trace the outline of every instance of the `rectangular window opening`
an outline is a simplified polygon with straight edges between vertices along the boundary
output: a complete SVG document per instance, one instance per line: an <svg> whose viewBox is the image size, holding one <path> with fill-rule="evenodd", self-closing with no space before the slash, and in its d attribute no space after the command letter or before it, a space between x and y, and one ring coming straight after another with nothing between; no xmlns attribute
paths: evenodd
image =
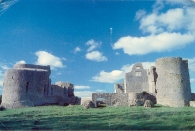
<svg viewBox="0 0 195 131"><path fill-rule="evenodd" d="M141 76L141 72L136 72L136 76Z"/></svg>

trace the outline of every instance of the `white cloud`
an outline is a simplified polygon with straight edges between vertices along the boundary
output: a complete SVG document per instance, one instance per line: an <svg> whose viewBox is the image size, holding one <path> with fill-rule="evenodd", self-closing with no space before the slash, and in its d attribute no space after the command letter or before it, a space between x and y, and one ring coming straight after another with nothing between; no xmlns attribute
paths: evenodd
<svg viewBox="0 0 195 131"><path fill-rule="evenodd" d="M100 71L101 72L97 75L91 78L93 79L91 81L99 82L108 83L115 83L119 81L120 80L124 79L124 74L131 71L134 64L130 64L132 65L123 65L121 69L119 70L114 70L110 72L105 72L104 70ZM149 69L150 67L155 65L155 63L153 62L142 62L142 64L144 68L145 69Z"/></svg>
<svg viewBox="0 0 195 131"><path fill-rule="evenodd" d="M6 65L0 65L0 67L4 70L6 70L10 68Z"/></svg>
<svg viewBox="0 0 195 131"><path fill-rule="evenodd" d="M107 58L104 56L102 55L104 54L98 51L93 51L88 53L87 53L85 57L87 57L85 58L93 61L101 62L102 61L107 61Z"/></svg>
<svg viewBox="0 0 195 131"><path fill-rule="evenodd" d="M27 63L23 60L16 62L16 64L25 64Z"/></svg>
<svg viewBox="0 0 195 131"><path fill-rule="evenodd" d="M4 74L4 72L0 70L0 86L3 86Z"/></svg>
<svg viewBox="0 0 195 131"><path fill-rule="evenodd" d="M0 15L1 15L14 4L19 0L6 0L8 1L4 0L5 1L1 0L0 1Z"/></svg>
<svg viewBox="0 0 195 131"><path fill-rule="evenodd" d="M95 92L87 91L82 91L80 92L76 91L74 92L75 96L82 97L92 97L92 93L93 93Z"/></svg>
<svg viewBox="0 0 195 131"><path fill-rule="evenodd" d="M195 0L168 0L164 1L168 4L175 5L175 4L180 5L191 5L193 1L194 3L195 1Z"/></svg>
<svg viewBox="0 0 195 131"><path fill-rule="evenodd" d="M124 53L131 55L142 55L147 54L153 52L162 52L174 50L185 47L186 45L191 44L195 42L195 12L195 8L191 7L170 9L165 12L161 13L157 12L163 7L163 2L158 0L156 4L154 6L158 11L154 11L150 14L146 14L142 11L140 14L139 10L136 14L136 19L140 18L140 27L139 27L143 32L144 33L149 33L149 35L141 37L135 37L129 36L121 37L113 46L113 50L119 49L123 49ZM162 7L158 9L159 5L160 6Z"/></svg>
<svg viewBox="0 0 195 131"><path fill-rule="evenodd" d="M95 90L97 91L92 92L94 91L76 91L74 92L75 96L76 96L89 99L90 98L92 97L92 93L104 93L107 91L105 90Z"/></svg>
<svg viewBox="0 0 195 131"><path fill-rule="evenodd" d="M38 51L34 54L38 57L36 64L39 65L50 65L51 67L51 69L57 68L61 68L65 67L62 63L62 59L60 59L60 58L53 55L52 54L45 51Z"/></svg>
<svg viewBox="0 0 195 131"><path fill-rule="evenodd" d="M116 51L115 55L119 55L118 51L117 53Z"/></svg>
<svg viewBox="0 0 195 131"><path fill-rule="evenodd" d="M188 66L190 71L195 71L195 57L193 58L185 58L188 59Z"/></svg>
<svg viewBox="0 0 195 131"><path fill-rule="evenodd" d="M146 13L146 11L144 10L138 10L136 13L135 20L137 20L144 16Z"/></svg>
<svg viewBox="0 0 195 131"><path fill-rule="evenodd" d="M195 82L195 78L191 78L190 80L190 84L191 83Z"/></svg>
<svg viewBox="0 0 195 131"><path fill-rule="evenodd" d="M155 4L153 6L153 12L157 12L162 9L164 8L164 4L162 0L156 0Z"/></svg>
<svg viewBox="0 0 195 131"><path fill-rule="evenodd" d="M90 46L87 50L87 52L90 52L97 48L101 46L102 43L101 42L97 42L92 39L86 42L87 47L88 46Z"/></svg>
<svg viewBox="0 0 195 131"><path fill-rule="evenodd" d="M195 41L195 38L193 34L183 34L185 35L178 33L168 33L166 32L161 34L154 36L156 35L152 35L145 37L133 37L129 36L120 38L114 45L113 49L123 49L124 53L131 55L142 55L147 54L153 52L159 52L168 51L176 49L181 48L194 41Z"/></svg>
<svg viewBox="0 0 195 131"><path fill-rule="evenodd" d="M103 69L99 74L93 77L92 76L92 81L98 82L113 83L123 78L124 72L120 70L114 70L110 72L105 72Z"/></svg>
<svg viewBox="0 0 195 131"><path fill-rule="evenodd" d="M81 48L80 47L76 47L73 52L74 53L80 52L81 50Z"/></svg>
<svg viewBox="0 0 195 131"><path fill-rule="evenodd" d="M0 86L3 86L4 75L6 70L10 68L5 64L4 63L0 63Z"/></svg>
<svg viewBox="0 0 195 131"><path fill-rule="evenodd" d="M106 93L106 90L96 90L97 93Z"/></svg>
<svg viewBox="0 0 195 131"><path fill-rule="evenodd" d="M77 85L73 87L75 88L73 89L89 89L90 87L89 86L85 86L81 85L82 86Z"/></svg>

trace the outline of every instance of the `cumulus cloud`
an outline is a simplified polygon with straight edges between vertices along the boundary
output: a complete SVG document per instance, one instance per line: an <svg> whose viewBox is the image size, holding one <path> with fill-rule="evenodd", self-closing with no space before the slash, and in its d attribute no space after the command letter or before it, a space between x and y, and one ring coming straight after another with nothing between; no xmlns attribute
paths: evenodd
<svg viewBox="0 0 195 131"><path fill-rule="evenodd" d="M50 65L52 69L57 68L61 68L65 67L62 63L62 59L59 58L59 57L52 55L52 54L45 51L38 51L34 54L38 57L36 64L39 65Z"/></svg>
<svg viewBox="0 0 195 131"><path fill-rule="evenodd" d="M89 89L90 87L89 86L77 85L73 87L76 89Z"/></svg>
<svg viewBox="0 0 195 131"><path fill-rule="evenodd" d="M80 47L76 47L73 52L74 53L80 52L81 50L81 48Z"/></svg>
<svg viewBox="0 0 195 131"><path fill-rule="evenodd" d="M146 33L150 34L142 37L138 37L126 36L120 38L113 46L113 50L119 49L123 49L124 53L131 55L142 55L147 54L153 52L162 52L174 50L185 47L186 45L191 44L195 42L195 23L195 8L191 7L183 8L178 8L170 9L165 12L160 12L158 11L164 7L163 1L161 1L157 0L156 4L152 7L156 10L151 13L145 14L145 12L139 10L136 14L136 15L135 19L139 19L140 23L140 27L139 28L144 32L142 33Z"/></svg>
<svg viewBox="0 0 195 131"><path fill-rule="evenodd" d="M92 97L92 93L95 93L91 91L82 91L80 92L76 91L74 92L75 96L82 97Z"/></svg>
<svg viewBox="0 0 195 131"><path fill-rule="evenodd" d="M87 59L98 62L105 61L107 61L107 58L104 56L102 55L104 54L98 51L91 51L93 52L88 52L85 57L87 58L85 59Z"/></svg>
<svg viewBox="0 0 195 131"><path fill-rule="evenodd" d="M147 54L153 52L159 52L175 50L176 49L181 48L194 41L195 41L195 38L193 34L187 34L173 33L169 33L165 32L158 35L152 35L144 37L133 37L129 36L120 38L114 45L113 49L123 49L124 53L131 55L142 55Z"/></svg>
<svg viewBox="0 0 195 131"><path fill-rule="evenodd" d="M90 46L87 50L87 52L90 52L97 48L101 46L102 43L101 42L97 42L92 39L86 42L87 47L88 46Z"/></svg>
<svg viewBox="0 0 195 131"><path fill-rule="evenodd" d="M27 63L23 60L16 62L16 64L25 64Z"/></svg>
<svg viewBox="0 0 195 131"><path fill-rule="evenodd" d="M93 77L92 78L91 82L92 81L98 82L109 83L115 83L119 81L120 80L124 79L124 74L131 71L133 66L135 63L130 65L129 64L125 65L122 66L120 70L114 70L110 72L103 71L105 70L100 71L100 73ZM145 69L149 69L150 67L155 65L155 63L153 62L142 62L142 64L144 68Z"/></svg>
<svg viewBox="0 0 195 131"><path fill-rule="evenodd" d="M1 15L8 9L18 1L19 0L0 0L0 15Z"/></svg>

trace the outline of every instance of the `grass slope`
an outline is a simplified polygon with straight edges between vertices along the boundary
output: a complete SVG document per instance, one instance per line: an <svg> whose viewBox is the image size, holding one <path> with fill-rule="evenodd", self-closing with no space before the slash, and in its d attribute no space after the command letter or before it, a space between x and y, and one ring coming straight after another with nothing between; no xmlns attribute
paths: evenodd
<svg viewBox="0 0 195 131"><path fill-rule="evenodd" d="M49 106L33 107L17 109L9 109L0 112L0 130L31 130L35 129L46 130L54 129L57 130L61 129L66 130L92 130L96 129L101 130L136 130L140 129L145 130L190 130L195 130L195 108L190 107L178 108L163 107L158 105L154 108L134 107L125 107L127 106L119 107L110 107L89 109L85 109L81 106L77 105L72 107L66 106L67 107L61 106Z"/></svg>

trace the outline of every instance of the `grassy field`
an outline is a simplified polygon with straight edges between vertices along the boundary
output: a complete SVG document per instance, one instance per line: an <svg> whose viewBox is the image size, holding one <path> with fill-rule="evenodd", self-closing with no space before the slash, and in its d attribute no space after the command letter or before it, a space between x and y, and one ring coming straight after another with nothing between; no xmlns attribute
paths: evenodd
<svg viewBox="0 0 195 131"><path fill-rule="evenodd" d="M96 129L101 130L136 130L140 129L145 130L191 130L195 130L195 108L190 107L178 108L173 108L156 105L155 108L133 107L125 107L127 106L119 107L109 107L101 108L85 109L81 106L77 105L72 107L68 106L49 106L35 107L16 109L8 109L4 111L0 111L0 130L31 130L35 129L46 130L54 129L57 130L61 129L66 130L92 130Z"/></svg>

